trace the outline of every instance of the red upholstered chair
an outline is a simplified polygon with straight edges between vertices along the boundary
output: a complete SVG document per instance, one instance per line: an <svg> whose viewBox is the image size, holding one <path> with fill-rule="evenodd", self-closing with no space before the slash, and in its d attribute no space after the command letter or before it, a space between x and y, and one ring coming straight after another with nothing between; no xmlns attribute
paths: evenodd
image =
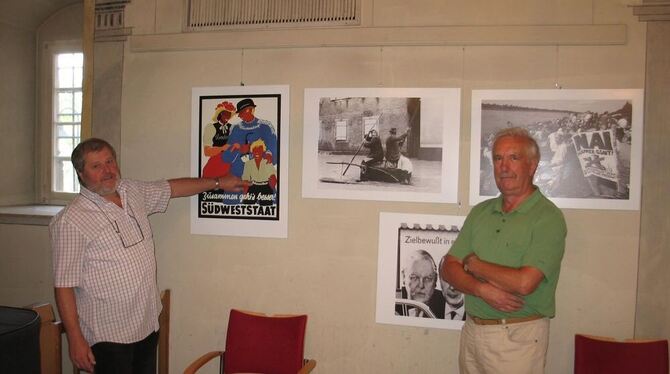
<svg viewBox="0 0 670 374"><path fill-rule="evenodd" d="M575 351L574 374L581 374L629 374L633 373L656 374L668 374L669 366L668 340L630 340L620 341L609 338L576 334L575 339Z"/></svg>
<svg viewBox="0 0 670 374"><path fill-rule="evenodd" d="M229 318L225 351L215 351L207 353L196 360L185 370L183 374L191 374L215 357L220 357L220 373L228 374L233 373L299 374L308 373L316 366L315 360L305 360L303 356L305 331L307 320L307 315L287 316L283 315L269 316L252 312L247 312L231 309Z"/></svg>

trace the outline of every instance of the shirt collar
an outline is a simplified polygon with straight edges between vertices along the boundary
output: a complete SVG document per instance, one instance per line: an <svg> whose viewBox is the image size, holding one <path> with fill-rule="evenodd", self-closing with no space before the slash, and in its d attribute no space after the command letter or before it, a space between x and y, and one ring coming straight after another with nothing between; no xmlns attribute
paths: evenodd
<svg viewBox="0 0 670 374"><path fill-rule="evenodd" d="M511 211L506 213L502 211L503 198L501 194L497 197L493 207L494 211L501 214L510 214L514 212L525 213L529 211L540 199L542 195L538 187L534 186L535 190L532 194L525 199L518 207Z"/></svg>
<svg viewBox="0 0 670 374"><path fill-rule="evenodd" d="M451 309L453 308L448 304L445 303L445 317L453 311L457 313L456 314L457 319L462 319L465 313L465 309L463 304L459 308L455 309Z"/></svg>
<svg viewBox="0 0 670 374"><path fill-rule="evenodd" d="M113 204L109 201L100 195L88 189L82 185L80 185L80 194L98 205ZM125 191L125 184L123 179L120 179L117 188L117 190L122 198Z"/></svg>

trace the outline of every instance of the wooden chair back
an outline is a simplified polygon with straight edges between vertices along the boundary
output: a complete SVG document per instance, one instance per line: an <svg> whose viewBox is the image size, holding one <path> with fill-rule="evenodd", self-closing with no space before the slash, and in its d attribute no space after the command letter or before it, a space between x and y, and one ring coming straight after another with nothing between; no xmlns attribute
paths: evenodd
<svg viewBox="0 0 670 374"><path fill-rule="evenodd" d="M198 370L211 361L218 357L220 373L237 373L241 372L291 374L308 374L316 367L316 360L304 358L304 344L307 315L275 315L271 316L261 313L231 309L229 317L225 351L211 351L202 355L191 363L185 370L183 374L196 374Z"/></svg>
<svg viewBox="0 0 670 374"><path fill-rule="evenodd" d="M668 354L668 340L636 340L632 339L621 341L610 338L577 334L575 338L575 351L574 374L600 373L617 374L632 373L661 374L668 374L669 367Z"/></svg>

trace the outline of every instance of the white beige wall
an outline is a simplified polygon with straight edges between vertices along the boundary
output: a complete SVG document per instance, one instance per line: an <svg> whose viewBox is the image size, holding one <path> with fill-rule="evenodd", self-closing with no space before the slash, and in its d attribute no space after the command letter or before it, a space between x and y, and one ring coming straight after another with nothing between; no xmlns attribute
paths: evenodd
<svg viewBox="0 0 670 374"><path fill-rule="evenodd" d="M375 324L375 308L378 213L382 211L463 215L468 213L467 198L470 90L482 88L553 88L556 81L565 88L641 88L644 84L644 25L637 22L626 5L616 1L536 1L423 2L421 7L398 1L363 2L366 27L444 25L626 24L626 43L612 46L518 45L485 46L459 45L361 47L356 45L328 48L283 48L229 49L241 34L233 32L218 36L223 49L170 51L178 42L178 35L161 35L149 41L149 35L180 32L181 20L173 14L181 9L180 0L134 1L127 9L127 19L136 29L126 46L124 61L121 151L125 176L149 179L189 174L190 94L191 87L237 85L242 79L246 85L288 84L291 88L290 187L289 239L283 240L190 235L188 200L173 200L167 214L153 218L158 255L160 287L173 289L171 366L176 373L204 351L223 348L228 310L232 307L270 312L303 312L309 314L306 354L318 360L317 372L332 373L393 372L456 372L458 332ZM303 111L302 103L304 87L459 87L463 89L459 196L464 205L317 200L301 198ZM558 294L558 316L553 320L548 373L571 372L574 332L629 337L633 335L636 291L639 221L639 212L565 210L569 231L567 249Z"/></svg>
<svg viewBox="0 0 670 374"><path fill-rule="evenodd" d="M0 157L0 169L5 176L0 184L0 206L21 203L31 203L34 196L34 181L33 172L34 158L33 143L35 116L35 52L35 30L17 20L10 17L0 16L0 45L2 49L0 56L0 75L1 79L0 88L0 148L6 157Z"/></svg>
<svg viewBox="0 0 670 374"><path fill-rule="evenodd" d="M35 203L37 185L35 164L38 158L39 148L35 146L38 134L36 130L38 101L37 96L39 40L59 40L81 38L81 5L69 6L59 10L48 19L43 19L44 9L28 10L34 4L22 1L4 0L0 8L0 46L3 50L0 54L0 169L3 175L0 184L0 206ZM45 26L40 32L39 24Z"/></svg>
<svg viewBox="0 0 670 374"><path fill-rule="evenodd" d="M670 264L670 234L668 229L670 225L670 217L667 213L668 201L668 187L670 183L670 170L667 166L670 162L670 154L665 146L670 140L669 122L670 108L667 104L670 99L670 51L667 47L670 42L670 22L655 22L648 25L647 48L647 70L646 89L647 95L645 147L644 152L643 196L641 228L640 255L638 281L638 293L636 319L636 336L647 338L661 336L670 337L670 293L668 289L670 282L670 273L666 270Z"/></svg>
<svg viewBox="0 0 670 374"><path fill-rule="evenodd" d="M48 232L44 226L12 225L0 224L0 239L2 251L2 259L0 263L0 305L25 306L37 302L53 302L53 284L51 268L51 252L49 246Z"/></svg>
<svg viewBox="0 0 670 374"><path fill-rule="evenodd" d="M374 322L375 309L378 213L383 211L454 215L467 214L470 125L470 90L488 88L553 88L556 81L565 88L639 88L644 86L645 25L636 21L627 5L618 0L568 1L424 1L419 5L397 0L364 1L364 26L373 27L464 25L469 26L498 25L528 25L625 24L626 44L605 46L506 45L490 46L457 45L361 47L353 45L334 48L274 48L171 51L152 49L150 37L160 33L157 43L176 45L181 27L182 0L133 0L127 8L126 20L138 37L125 42L120 153L124 176L145 179L181 176L189 174L190 87L247 84L289 84L291 88L291 115L289 197L289 238L284 240L190 235L188 199L173 200L167 213L152 217L158 257L160 288L172 288L172 313L171 372L179 373L199 354L224 347L227 312L232 307L259 311L309 314L306 355L318 359L317 373L414 373L456 373L457 331L379 325ZM303 111L304 87L459 87L463 90L459 197L463 205L318 200L301 198ZM558 290L558 315L553 321L547 373L571 373L574 332L630 337L634 331L640 212L564 210L569 229L567 249ZM24 305L37 299L52 300L47 228L0 224L0 304ZM5 137L7 110L3 99L0 113L3 148L10 146ZM0 200L15 190L14 181L0 181ZM221 46L231 47L239 33L221 34ZM0 160L3 173L10 163ZM20 140L33 135L19 134Z"/></svg>

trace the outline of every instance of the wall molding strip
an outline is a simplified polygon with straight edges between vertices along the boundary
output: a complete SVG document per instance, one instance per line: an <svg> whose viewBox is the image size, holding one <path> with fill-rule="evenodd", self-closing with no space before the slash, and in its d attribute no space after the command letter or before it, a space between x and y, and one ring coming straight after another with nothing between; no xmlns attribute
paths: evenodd
<svg viewBox="0 0 670 374"><path fill-rule="evenodd" d="M611 25L560 25L538 26L455 26L433 27L355 27L255 30L142 35L129 35L131 52L140 52L211 50L299 48L338 47L409 46L434 46L439 45L472 46L491 45L495 46L516 45L540 46L544 45L557 46L573 45L577 46L590 45L624 45L627 41L627 31L625 23ZM223 43L222 40L232 40L237 43Z"/></svg>

